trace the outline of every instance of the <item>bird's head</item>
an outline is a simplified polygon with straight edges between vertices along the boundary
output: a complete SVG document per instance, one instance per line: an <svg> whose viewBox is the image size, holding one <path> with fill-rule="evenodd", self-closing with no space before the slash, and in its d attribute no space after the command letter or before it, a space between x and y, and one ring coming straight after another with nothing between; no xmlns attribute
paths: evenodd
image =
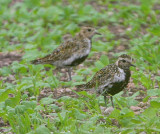
<svg viewBox="0 0 160 134"><path fill-rule="evenodd" d="M132 59L129 55L125 54L121 54L123 55L119 56L118 60L116 61L116 65L120 68L125 70L129 70L129 69L131 66L135 67L136 66L132 64Z"/></svg>
<svg viewBox="0 0 160 134"><path fill-rule="evenodd" d="M80 31L80 34L84 37L90 39L96 34L101 35L95 28L89 27L82 27Z"/></svg>

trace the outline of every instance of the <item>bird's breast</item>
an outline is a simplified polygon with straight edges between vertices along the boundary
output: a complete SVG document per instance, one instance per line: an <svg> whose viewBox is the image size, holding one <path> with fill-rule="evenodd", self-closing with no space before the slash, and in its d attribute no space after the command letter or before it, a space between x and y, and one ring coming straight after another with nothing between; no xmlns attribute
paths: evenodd
<svg viewBox="0 0 160 134"><path fill-rule="evenodd" d="M77 44L77 50L74 51L67 59L58 61L55 63L59 66L74 66L79 64L83 62L88 56L90 52L91 48L91 40L90 40L86 38L87 39L83 39L83 41L78 43Z"/></svg>
<svg viewBox="0 0 160 134"><path fill-rule="evenodd" d="M91 40L87 38L83 40L85 41L84 42L82 46L83 52L81 52L85 54L83 55L88 55L90 52L92 44L91 46Z"/></svg>
<svg viewBox="0 0 160 134"><path fill-rule="evenodd" d="M126 74L123 69L119 68L118 69L118 70L117 74L116 72L114 76L113 83L125 81L126 75Z"/></svg>

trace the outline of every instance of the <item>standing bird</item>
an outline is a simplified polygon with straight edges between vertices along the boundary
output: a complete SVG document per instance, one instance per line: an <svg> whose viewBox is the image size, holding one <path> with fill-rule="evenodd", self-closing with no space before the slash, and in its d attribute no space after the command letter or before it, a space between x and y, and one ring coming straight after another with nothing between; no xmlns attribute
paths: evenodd
<svg viewBox="0 0 160 134"><path fill-rule="evenodd" d="M32 61L33 64L51 64L56 66L59 68L67 68L68 70L69 80L71 80L71 71L72 67L78 65L84 61L88 56L90 52L92 44L91 40L94 35L96 34L100 35L95 28L89 27L82 27L79 33L76 34L74 38L73 39L70 35L69 39L67 36L67 39L63 38L64 42L58 47L50 54L42 58L37 59Z"/></svg>
<svg viewBox="0 0 160 134"><path fill-rule="evenodd" d="M88 83L80 85L77 86L77 88L91 89L95 89L97 91L95 92L104 96L105 105L107 106L106 100L106 96L110 96L112 104L113 108L114 107L113 100L112 96L118 93L124 89L127 85L129 81L131 74L130 70L130 66L134 66L132 63L132 58L128 55L124 54L120 56L119 57L115 64L111 64L98 71L94 76Z"/></svg>

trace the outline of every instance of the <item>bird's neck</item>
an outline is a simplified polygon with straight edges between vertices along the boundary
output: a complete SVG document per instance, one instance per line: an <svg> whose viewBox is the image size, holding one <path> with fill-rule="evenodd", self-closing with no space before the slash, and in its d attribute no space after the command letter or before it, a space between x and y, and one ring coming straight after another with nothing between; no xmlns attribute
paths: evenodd
<svg viewBox="0 0 160 134"><path fill-rule="evenodd" d="M75 39L78 40L82 41L89 40L91 41L91 39L86 37L85 35L80 32L75 35Z"/></svg>
<svg viewBox="0 0 160 134"><path fill-rule="evenodd" d="M122 66L118 66L119 68L123 70L126 75L130 75L130 69L129 68L125 68ZM117 64L116 63L116 65L117 65Z"/></svg>
<svg viewBox="0 0 160 134"><path fill-rule="evenodd" d="M130 69L127 69L119 66L119 68L120 68L126 73L130 72Z"/></svg>
<svg viewBox="0 0 160 134"><path fill-rule="evenodd" d="M131 75L131 71L128 69L123 69L126 77L126 80L130 80L129 79Z"/></svg>

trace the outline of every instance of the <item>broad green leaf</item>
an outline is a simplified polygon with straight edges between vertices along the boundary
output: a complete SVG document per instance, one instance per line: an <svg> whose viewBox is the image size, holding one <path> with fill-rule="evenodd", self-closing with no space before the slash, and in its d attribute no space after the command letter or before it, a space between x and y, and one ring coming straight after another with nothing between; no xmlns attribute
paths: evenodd
<svg viewBox="0 0 160 134"><path fill-rule="evenodd" d="M149 89L151 90L147 90L147 95L152 96L158 96L156 95L160 96L160 90L158 89Z"/></svg>
<svg viewBox="0 0 160 134"><path fill-rule="evenodd" d="M100 59L100 60L105 66L109 64L109 60L107 56L106 55L102 55Z"/></svg>
<svg viewBox="0 0 160 134"><path fill-rule="evenodd" d="M104 66L104 65L101 61L97 61L96 63L95 61L95 65L99 70L103 68Z"/></svg>
<svg viewBox="0 0 160 134"><path fill-rule="evenodd" d="M41 104L47 105L52 103L55 102L55 99L47 97L46 98L42 98L40 101Z"/></svg>
<svg viewBox="0 0 160 134"><path fill-rule="evenodd" d="M13 91L9 89L5 90L4 92L0 93L0 102L1 102L5 101L9 96L7 95L13 92Z"/></svg>
<svg viewBox="0 0 160 134"><path fill-rule="evenodd" d="M35 131L36 134L50 134L50 130L46 127L43 125L42 125L38 127Z"/></svg>
<svg viewBox="0 0 160 134"><path fill-rule="evenodd" d="M151 101L150 104L152 107L156 108L160 108L160 102L155 101Z"/></svg>

